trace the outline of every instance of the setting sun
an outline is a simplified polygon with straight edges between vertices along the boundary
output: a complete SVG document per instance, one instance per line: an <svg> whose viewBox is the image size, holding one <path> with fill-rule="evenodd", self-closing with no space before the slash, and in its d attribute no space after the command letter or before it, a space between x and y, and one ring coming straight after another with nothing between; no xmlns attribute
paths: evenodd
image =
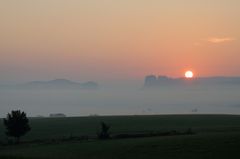
<svg viewBox="0 0 240 159"><path fill-rule="evenodd" d="M194 75L192 71L186 71L185 73L185 77L188 78L193 78Z"/></svg>

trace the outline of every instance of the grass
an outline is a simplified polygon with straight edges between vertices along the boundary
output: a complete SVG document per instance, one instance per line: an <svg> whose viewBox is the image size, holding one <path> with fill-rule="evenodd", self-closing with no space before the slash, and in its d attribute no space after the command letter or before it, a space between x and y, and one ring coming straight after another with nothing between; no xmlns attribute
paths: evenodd
<svg viewBox="0 0 240 159"><path fill-rule="evenodd" d="M107 159L126 159L130 158L147 159L155 158L170 159L202 159L239 158L240 154L238 151L240 144L240 116L226 115L157 115L155 116L120 116L98 117L55 118L31 119L32 131L23 139L26 141L41 139L48 139L62 137L70 135L70 134L78 136L83 135L95 135L98 130L100 121L104 121L112 126L111 130L112 134L123 133L141 132L162 131L162 132L171 130L184 131L190 128L197 134L193 135L169 136L159 137L143 138L131 139L119 139L100 141L101 140L79 141L69 141L60 143L37 143L8 146L4 146L0 147L0 158L20 158L40 158L38 159L46 158L73 159L77 158L92 159L102 158Z"/></svg>
<svg viewBox="0 0 240 159"><path fill-rule="evenodd" d="M76 136L87 135L94 136L99 131L100 127L100 122L103 121L109 125L111 125L110 133L119 133L140 132L163 131L172 131L170 130L184 131L188 129L188 128L192 128L193 130L201 133L208 132L240 131L240 116L228 115L157 115L153 116L114 116L92 117L82 117L60 118L30 118L30 124L32 128L31 132L26 135L23 140L50 139L57 138L72 136ZM3 125L0 123L0 140L4 140L5 138Z"/></svg>

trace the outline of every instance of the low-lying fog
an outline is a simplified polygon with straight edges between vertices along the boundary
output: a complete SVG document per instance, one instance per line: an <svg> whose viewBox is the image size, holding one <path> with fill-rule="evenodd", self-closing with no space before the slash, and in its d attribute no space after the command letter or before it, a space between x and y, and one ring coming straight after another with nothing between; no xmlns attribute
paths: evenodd
<svg viewBox="0 0 240 159"><path fill-rule="evenodd" d="M25 111L30 116L49 116L50 113L63 113L69 116L105 115L120 115L161 114L192 113L224 113L240 114L240 86L236 85L202 86L176 86L159 88L156 90L142 90L143 83L139 82L134 84L130 83L122 84L107 87L103 85L97 90L68 90L62 89L56 90L52 89L48 90L28 89L30 90L18 89L0 89L0 116L5 117L6 113L12 110L19 109Z"/></svg>

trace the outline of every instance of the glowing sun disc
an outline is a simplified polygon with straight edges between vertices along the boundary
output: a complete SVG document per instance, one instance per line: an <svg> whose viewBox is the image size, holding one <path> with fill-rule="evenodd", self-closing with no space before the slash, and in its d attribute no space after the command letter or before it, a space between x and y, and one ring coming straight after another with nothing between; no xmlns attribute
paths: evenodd
<svg viewBox="0 0 240 159"><path fill-rule="evenodd" d="M186 71L185 73L185 77L188 78L193 78L194 75L192 71Z"/></svg>

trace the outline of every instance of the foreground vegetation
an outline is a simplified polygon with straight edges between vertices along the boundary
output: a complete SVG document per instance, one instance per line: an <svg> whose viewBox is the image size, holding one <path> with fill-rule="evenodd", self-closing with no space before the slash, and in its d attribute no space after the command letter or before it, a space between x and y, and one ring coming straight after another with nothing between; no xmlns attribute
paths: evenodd
<svg viewBox="0 0 240 159"><path fill-rule="evenodd" d="M189 158L198 159L202 158L207 159L218 158L236 158L240 157L238 150L240 143L240 116L226 115L160 115L158 116L120 116L98 117L55 118L44 118L40 119L34 118L30 119L32 130L28 135L23 138L24 143L19 145L9 145L1 146L0 151L0 158L68 158L81 158L88 159L103 158L107 159L117 158L121 159L134 158L147 159L151 158L176 159ZM154 137L120 139L100 140L95 139L85 140L60 140L63 139L84 136L96 136L99 131L99 126L101 121L108 123L111 127L111 135L123 134L130 134L156 132L165 132L172 131L183 132L190 128L196 134L190 135L177 135ZM1 131L1 142L5 142L4 134Z"/></svg>

